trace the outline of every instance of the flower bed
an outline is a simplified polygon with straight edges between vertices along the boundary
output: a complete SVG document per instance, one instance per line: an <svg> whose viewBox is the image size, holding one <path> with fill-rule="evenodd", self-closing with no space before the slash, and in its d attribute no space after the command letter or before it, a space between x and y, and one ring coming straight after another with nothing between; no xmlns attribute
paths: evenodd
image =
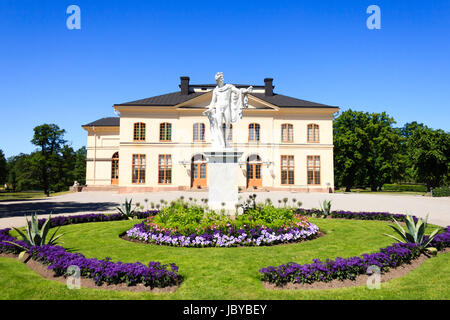
<svg viewBox="0 0 450 320"><path fill-rule="evenodd" d="M85 258L82 254L67 252L65 248L58 246L45 245L43 246L33 246L29 247L24 241L17 240L16 238L9 235L10 228L0 230L0 253L11 254L18 254L22 249L4 241L11 241L19 244L28 249L28 253L33 260L40 262L47 266L49 270L53 270L56 276L66 276L67 268L72 265L80 267L81 276L93 279L96 285L101 285L106 282L108 285L125 283L129 286L140 284L152 288L159 288L171 286L179 284L183 279L178 273L178 267L173 263L169 266L160 264L159 262L150 262L147 266L139 262L134 263L112 262L108 257L102 260ZM118 214L105 215L103 214L89 214L80 216L57 217L51 218L50 222L53 227L62 225L101 221L111 221L128 219ZM137 217L144 218L156 213L157 212L149 211L151 212L138 213ZM44 220L39 221L42 224Z"/></svg>
<svg viewBox="0 0 450 320"><path fill-rule="evenodd" d="M331 218L347 219L360 220L371 220L392 221L392 218L394 218L398 221L404 222L407 216L403 214L394 214L387 212L363 212L341 211L333 211L329 214ZM323 216L319 209L305 209L301 208L297 210L297 213L301 215L312 216ZM417 217L413 216L414 221L417 221L419 219Z"/></svg>
<svg viewBox="0 0 450 320"><path fill-rule="evenodd" d="M319 229L316 225L306 222L303 226L277 229L273 230L264 226L251 228L236 228L230 224L225 229L214 225L203 232L195 233L188 235L172 230L161 229L158 225L153 225L149 226L144 223L137 224L131 229L126 232L128 238L160 245L164 245L186 247L220 247L247 246L259 246L295 242L311 239L317 236Z"/></svg>
<svg viewBox="0 0 450 320"><path fill-rule="evenodd" d="M63 247L46 245L37 247L31 247L29 253L34 260L47 265L49 269L54 271L56 276L62 276L66 275L66 271L69 266L78 266L81 272L81 276L93 279L96 285L100 286L104 283L110 285L124 283L131 286L141 283L145 286L152 288L158 287L159 288L176 285L181 282L182 278L178 273L178 267L174 264L170 264L170 270L167 265L163 265L158 262L150 262L147 266L139 262L134 263L112 262L110 258L106 258L102 260L85 258L82 254L67 252Z"/></svg>
<svg viewBox="0 0 450 320"><path fill-rule="evenodd" d="M62 216L52 217L49 223L51 227L55 227L72 224L76 224L94 222L118 221L123 220L127 220L127 217L119 213L112 214L90 214L80 215ZM152 210L154 211L136 212L134 216L138 219L144 219L157 214L160 211ZM39 219L39 226L42 226L46 219Z"/></svg>
<svg viewBox="0 0 450 320"><path fill-rule="evenodd" d="M163 206L158 214L150 216L145 223L138 224L126 232L126 238L159 245L165 245L185 247L219 247L272 245L282 243L296 242L311 239L317 236L319 229L316 225L309 223L306 217L296 214L293 208L276 208L272 205L259 205L255 203L253 207L248 207L244 213L233 217L210 210L207 205L199 205L194 202L187 202L180 198L167 206Z"/></svg>
<svg viewBox="0 0 450 320"><path fill-rule="evenodd" d="M372 265L377 265L382 273L386 272L391 268L395 268L401 265L408 264L422 253L416 244L406 243L396 243L391 246L381 249L376 253L363 255L344 259L339 257L334 260L328 259L324 262L314 258L312 264L306 264L302 265L294 263L285 264L275 267L271 266L259 270L262 280L274 284L278 286L282 286L288 283L310 284L318 281L325 282L329 282L335 279L342 280L353 280L359 275L366 274L368 267ZM447 227L444 232L436 236L430 244L440 250L450 247L450 227Z"/></svg>

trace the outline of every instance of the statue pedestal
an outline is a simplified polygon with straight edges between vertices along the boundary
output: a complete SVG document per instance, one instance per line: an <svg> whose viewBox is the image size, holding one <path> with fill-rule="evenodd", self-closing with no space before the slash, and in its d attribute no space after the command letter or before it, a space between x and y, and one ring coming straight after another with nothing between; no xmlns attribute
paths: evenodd
<svg viewBox="0 0 450 320"><path fill-rule="evenodd" d="M218 211L224 209L227 214L234 215L238 201L238 162L243 153L235 150L228 150L223 150L204 152L208 162L208 181L209 195L208 206L212 209Z"/></svg>

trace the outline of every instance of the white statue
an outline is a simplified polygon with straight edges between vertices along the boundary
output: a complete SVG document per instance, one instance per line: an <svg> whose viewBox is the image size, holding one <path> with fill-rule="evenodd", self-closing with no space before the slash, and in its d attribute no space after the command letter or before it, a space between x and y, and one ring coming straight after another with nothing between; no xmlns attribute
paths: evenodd
<svg viewBox="0 0 450 320"><path fill-rule="evenodd" d="M242 118L242 108L248 108L248 94L253 92L253 87L251 86L247 89L238 89L234 86L230 84L224 84L223 72L218 72L215 77L217 84L213 91L211 103L208 108L203 114L208 116L210 123L211 140L213 149L220 149L229 148L226 137L229 135L231 128L231 123L235 123ZM223 130L223 123L225 123L225 130Z"/></svg>

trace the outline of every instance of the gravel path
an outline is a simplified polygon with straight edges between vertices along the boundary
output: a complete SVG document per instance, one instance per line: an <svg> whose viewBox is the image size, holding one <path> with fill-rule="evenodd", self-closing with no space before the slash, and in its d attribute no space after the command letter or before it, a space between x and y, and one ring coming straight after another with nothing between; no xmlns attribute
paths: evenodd
<svg viewBox="0 0 450 320"><path fill-rule="evenodd" d="M145 206L144 199L148 199L148 204L152 201L156 203L163 199L170 201L183 195L186 200L190 197L200 199L209 197L207 192L196 192L174 191L168 192L125 194L109 192L90 192L74 193L38 200L7 202L0 202L0 228L25 225L24 215L36 212L46 218L51 211L53 215L70 215L92 213L101 213L114 212L116 206L123 202L126 198L133 198L133 202L139 202ZM325 199L332 200L332 210L367 211L382 211L394 213L411 214L424 218L429 213L429 222L443 226L450 226L450 198L432 198L421 196L403 195L367 194L344 194L340 193L332 194L298 193L288 192L257 192L257 201L263 201L267 198L271 198L274 204L278 204L278 200L286 198L290 201L294 198L303 203L302 208L320 208L319 203ZM245 200L249 193L240 194Z"/></svg>

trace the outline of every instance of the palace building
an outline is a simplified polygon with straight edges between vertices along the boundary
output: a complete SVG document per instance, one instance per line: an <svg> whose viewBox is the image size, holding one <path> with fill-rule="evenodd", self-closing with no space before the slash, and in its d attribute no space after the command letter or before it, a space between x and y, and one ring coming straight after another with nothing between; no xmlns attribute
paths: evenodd
<svg viewBox="0 0 450 320"><path fill-rule="evenodd" d="M176 92L114 105L114 109L121 116L103 118L82 126L87 132L87 157L86 190L117 190L121 193L207 189L208 164L204 152L210 150L209 124L207 116L201 115L209 106L215 84L191 85L189 77L181 77L180 89ZM243 118L233 125L226 139L232 148L244 153L239 162L238 186L242 190L282 190L298 192L334 192L333 145L333 116L340 108L282 95L274 92L273 79L266 78L263 85L253 85L253 92L248 95L248 108L242 110ZM247 88L249 85L233 85L238 88Z"/></svg>

